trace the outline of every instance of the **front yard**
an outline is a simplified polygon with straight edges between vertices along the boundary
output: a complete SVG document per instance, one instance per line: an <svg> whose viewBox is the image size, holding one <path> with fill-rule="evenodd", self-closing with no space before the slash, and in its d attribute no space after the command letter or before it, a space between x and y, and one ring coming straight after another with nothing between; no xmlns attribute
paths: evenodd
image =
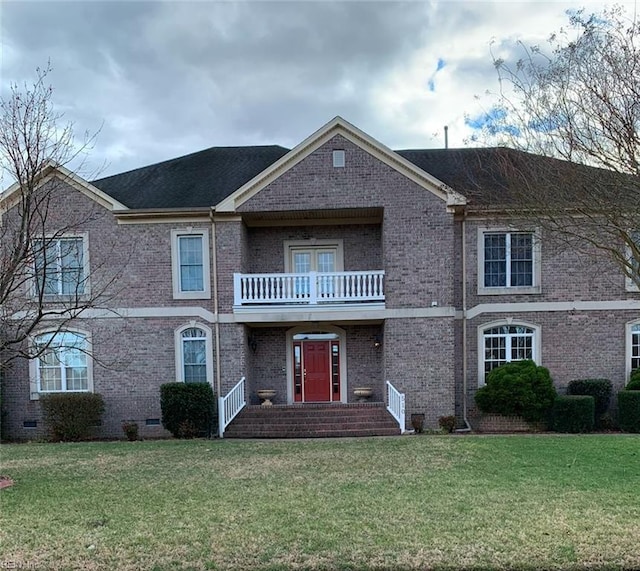
<svg viewBox="0 0 640 571"><path fill-rule="evenodd" d="M624 435L544 436L475 437L421 436L389 438L298 441L186 441L3 445L0 472L16 480L13 486L0 491L0 568L133 570L224 569L553 569L640 569L640 437Z"/></svg>

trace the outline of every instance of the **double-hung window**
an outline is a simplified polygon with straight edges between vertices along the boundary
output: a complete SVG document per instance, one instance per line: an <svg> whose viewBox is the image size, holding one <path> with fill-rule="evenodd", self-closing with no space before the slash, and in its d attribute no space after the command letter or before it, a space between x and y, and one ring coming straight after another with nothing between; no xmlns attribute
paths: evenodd
<svg viewBox="0 0 640 571"><path fill-rule="evenodd" d="M175 229L172 233L172 249L173 283L174 299L210 299L209 241L207 229L179 231Z"/></svg>
<svg viewBox="0 0 640 571"><path fill-rule="evenodd" d="M483 230L480 235L479 248L479 293L533 293L539 291L539 249L535 233L531 232L497 231L489 231Z"/></svg>
<svg viewBox="0 0 640 571"><path fill-rule="evenodd" d="M629 264L628 268L631 275L627 275L626 280L626 287L627 291L636 292L640 290L640 230L629 233L630 242L627 244L628 258Z"/></svg>
<svg viewBox="0 0 640 571"><path fill-rule="evenodd" d="M35 338L35 345L38 356L35 360L36 372L37 392L41 393L58 392L85 392L90 390L90 373L87 335L78 332L64 331L53 333L45 333Z"/></svg>
<svg viewBox="0 0 640 571"><path fill-rule="evenodd" d="M56 296L68 296L85 294L87 289L85 241L84 237L60 237L62 238L36 240L33 245L35 264L35 295Z"/></svg>

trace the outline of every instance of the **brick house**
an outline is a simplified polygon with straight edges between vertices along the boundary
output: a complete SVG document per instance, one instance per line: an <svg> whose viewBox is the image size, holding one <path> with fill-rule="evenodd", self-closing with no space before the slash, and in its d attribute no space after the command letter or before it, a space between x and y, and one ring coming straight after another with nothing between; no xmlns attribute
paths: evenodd
<svg viewBox="0 0 640 571"><path fill-rule="evenodd" d="M84 255L71 256L91 283L108 283L104 304L79 316L66 331L88 351L53 363L44 359L14 362L3 378L4 437L19 439L35 438L43 428L37 398L45 391L84 390L102 393L107 404L100 436L120 437L122 420L137 420L145 437L166 435L160 424L159 385L173 381L208 381L220 395L227 395L243 377L242 395L250 405L258 405L258 389L275 389L274 404L310 411L318 403L345 407L356 400L354 387L371 387L373 404L395 400L393 388L404 396L407 415L424 413L427 426L437 426L439 417L455 414L461 427L473 413L473 394L491 368L511 360L530 358L549 368L560 391L573 378L609 377L617 390L640 363L640 294L615 266L594 272L585 261L526 223L487 215L486 206L496 198L490 168L504 149L456 149L392 151L338 116L291 150L276 146L215 148L89 183L59 168L57 175L67 183L56 191L56 217L80 212L83 222L76 234L58 240L59 267L65 270L64 248L74 247ZM65 286L61 278L50 286L52 303ZM33 342L48 332L42 327Z"/></svg>

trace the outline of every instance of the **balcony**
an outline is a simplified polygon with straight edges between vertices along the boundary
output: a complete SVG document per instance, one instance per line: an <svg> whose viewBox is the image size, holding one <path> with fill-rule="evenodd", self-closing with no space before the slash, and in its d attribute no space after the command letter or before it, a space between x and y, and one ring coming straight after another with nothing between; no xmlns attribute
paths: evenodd
<svg viewBox="0 0 640 571"><path fill-rule="evenodd" d="M276 307L280 309L288 307L294 310L309 309L338 309L343 308L384 306L384 270L374 270L372 271L360 271L321 273L316 272L276 274L234 274L234 311L245 309L254 310L258 307Z"/></svg>

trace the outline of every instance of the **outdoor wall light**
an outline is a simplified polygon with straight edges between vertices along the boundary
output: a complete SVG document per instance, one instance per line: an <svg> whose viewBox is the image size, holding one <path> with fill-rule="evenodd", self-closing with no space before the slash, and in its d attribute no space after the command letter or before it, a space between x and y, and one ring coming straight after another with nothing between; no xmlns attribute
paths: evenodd
<svg viewBox="0 0 640 571"><path fill-rule="evenodd" d="M257 341L253 334L249 334L248 339L247 338L248 345L252 352L255 353L257 349L258 345Z"/></svg>
<svg viewBox="0 0 640 571"><path fill-rule="evenodd" d="M376 335L374 338L374 342L373 345L375 349L380 349L382 345L382 339L380 335Z"/></svg>

